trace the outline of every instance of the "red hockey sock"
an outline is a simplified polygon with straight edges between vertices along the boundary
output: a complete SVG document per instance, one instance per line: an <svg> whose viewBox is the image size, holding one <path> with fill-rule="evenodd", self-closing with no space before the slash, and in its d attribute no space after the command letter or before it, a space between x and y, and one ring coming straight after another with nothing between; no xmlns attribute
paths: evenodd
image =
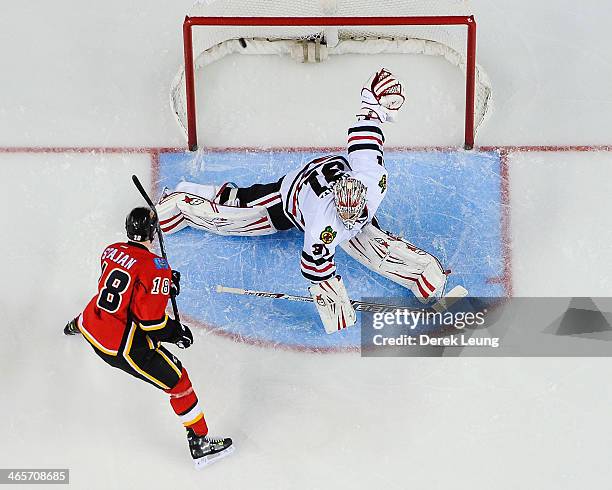
<svg viewBox="0 0 612 490"><path fill-rule="evenodd" d="M183 367L179 382L171 389L166 391L170 396L170 402L173 409L180 419L183 424L186 428L192 428L196 434L201 436L208 434L208 428L202 411L187 372Z"/></svg>

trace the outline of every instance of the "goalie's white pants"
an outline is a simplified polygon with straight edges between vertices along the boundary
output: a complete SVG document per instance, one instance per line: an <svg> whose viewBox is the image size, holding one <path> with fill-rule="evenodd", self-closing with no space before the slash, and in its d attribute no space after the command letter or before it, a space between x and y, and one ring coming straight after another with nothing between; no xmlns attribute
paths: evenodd
<svg viewBox="0 0 612 490"><path fill-rule="evenodd" d="M369 223L351 240L342 244L341 247L352 257L372 270L400 285L410 289L419 300L424 303L442 294L447 278L446 274L437 258L399 237L394 236Z"/></svg>

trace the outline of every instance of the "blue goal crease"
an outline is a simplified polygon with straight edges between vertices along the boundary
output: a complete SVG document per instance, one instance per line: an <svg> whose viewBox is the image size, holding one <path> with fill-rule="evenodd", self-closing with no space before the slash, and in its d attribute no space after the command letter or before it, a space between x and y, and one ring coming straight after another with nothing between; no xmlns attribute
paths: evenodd
<svg viewBox="0 0 612 490"><path fill-rule="evenodd" d="M472 296L495 297L505 296L503 285L488 280L503 276L503 248L501 178L501 160L496 152L430 151L390 151L385 153L385 163L389 171L389 191L377 215L383 228L401 236L437 256L446 268L452 269L447 286L464 285ZM310 304L216 293L215 285L308 295L307 284L300 272L299 261L303 236L296 230L258 237L223 237L192 229L185 229L166 238L170 265L182 272L184 287L178 300L182 311L193 319L229 334L235 334L250 341L314 349L342 349L360 346L360 328L353 328L331 335L325 333L314 307ZM219 184L230 180L241 186L275 181L287 172L322 154L309 151L262 151L224 151L200 153L165 153L160 155L158 188L174 188L181 180ZM369 270L338 249L336 256L337 267L353 300L365 297L412 297L409 291Z"/></svg>

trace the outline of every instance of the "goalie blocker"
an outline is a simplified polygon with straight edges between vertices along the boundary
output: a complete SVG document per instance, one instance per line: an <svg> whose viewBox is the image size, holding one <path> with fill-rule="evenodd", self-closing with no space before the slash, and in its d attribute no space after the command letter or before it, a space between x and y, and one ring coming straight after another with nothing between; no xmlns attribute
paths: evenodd
<svg viewBox="0 0 612 490"><path fill-rule="evenodd" d="M311 285L309 291L312 297L325 329L326 333L330 334L356 324L356 315L341 277L336 275L332 279Z"/></svg>

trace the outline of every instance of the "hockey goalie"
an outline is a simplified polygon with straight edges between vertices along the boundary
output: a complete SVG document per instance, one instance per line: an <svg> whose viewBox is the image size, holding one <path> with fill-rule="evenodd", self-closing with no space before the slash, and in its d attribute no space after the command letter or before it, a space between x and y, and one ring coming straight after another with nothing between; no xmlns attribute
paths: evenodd
<svg viewBox="0 0 612 490"><path fill-rule="evenodd" d="M181 181L173 192L164 191L157 208L162 230L167 233L174 233L187 226L222 235L266 235L296 227L305 233L300 261L302 275L311 283L309 289L327 334L356 324L356 315L334 261L335 247L340 246L352 257L374 271L407 288L424 304L442 296L446 282L446 274L438 259L405 240L381 229L375 215L387 192L389 178L384 162L383 145L385 140L382 125L395 119L405 100L402 82L383 67L367 81L361 92L361 105L356 122L348 131L347 157L334 155L320 157L282 177L276 182L240 188L229 182L216 186Z"/></svg>

